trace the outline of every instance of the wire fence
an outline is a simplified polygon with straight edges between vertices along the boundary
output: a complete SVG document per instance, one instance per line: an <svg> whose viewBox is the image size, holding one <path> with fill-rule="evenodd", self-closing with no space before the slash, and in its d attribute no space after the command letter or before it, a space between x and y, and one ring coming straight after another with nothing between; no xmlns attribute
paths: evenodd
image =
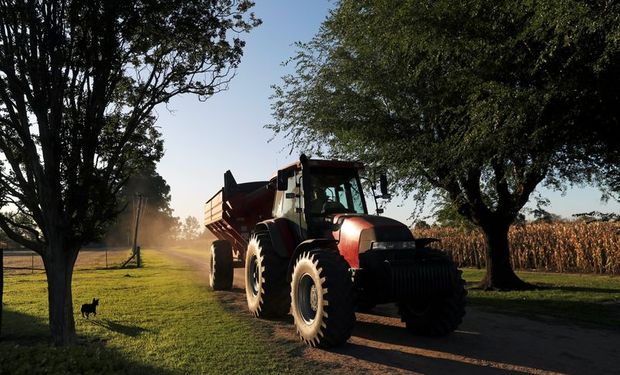
<svg viewBox="0 0 620 375"><path fill-rule="evenodd" d="M125 247L121 248L86 248L81 250L78 256L75 267L76 270L116 268L120 266L130 255L130 249ZM3 271L5 275L20 274L31 274L45 271L42 259L38 254L30 250L25 249L5 248L3 251Z"/></svg>

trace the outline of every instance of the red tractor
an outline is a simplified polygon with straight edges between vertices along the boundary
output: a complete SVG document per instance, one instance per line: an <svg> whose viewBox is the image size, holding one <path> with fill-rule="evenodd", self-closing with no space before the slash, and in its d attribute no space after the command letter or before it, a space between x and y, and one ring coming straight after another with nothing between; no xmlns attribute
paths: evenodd
<svg viewBox="0 0 620 375"><path fill-rule="evenodd" d="M347 341L355 324L355 309L370 309L378 304L396 303L402 319L410 331L417 334L438 336L448 334L456 329L464 317L466 292L460 272L446 253L427 247L434 239L415 239L407 226L395 220L379 216L369 215L358 172L363 168L362 163L330 160L309 159L302 155L300 160L277 171L270 181L237 184L229 170L225 175L225 187L206 203L205 225L218 239L212 243L210 263L210 284L214 290L226 290L232 288L233 266L245 266L245 289L249 311L259 318L279 317L291 313L301 339L311 346L332 347ZM386 191L384 177L381 190Z"/></svg>

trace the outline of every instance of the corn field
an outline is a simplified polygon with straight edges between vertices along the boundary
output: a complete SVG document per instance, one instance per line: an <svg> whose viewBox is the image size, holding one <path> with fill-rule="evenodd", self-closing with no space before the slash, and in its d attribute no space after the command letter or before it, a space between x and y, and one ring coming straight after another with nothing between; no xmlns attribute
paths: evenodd
<svg viewBox="0 0 620 375"><path fill-rule="evenodd" d="M509 234L512 265L517 269L526 269L543 271L589 273L620 275L620 223L600 222L589 223L581 222L560 222L556 223L533 223L511 227ZM417 237L434 237L442 239L440 245L434 245L449 251L459 266L485 268L485 241L482 232L448 228L433 227L429 229L416 229L413 234Z"/></svg>

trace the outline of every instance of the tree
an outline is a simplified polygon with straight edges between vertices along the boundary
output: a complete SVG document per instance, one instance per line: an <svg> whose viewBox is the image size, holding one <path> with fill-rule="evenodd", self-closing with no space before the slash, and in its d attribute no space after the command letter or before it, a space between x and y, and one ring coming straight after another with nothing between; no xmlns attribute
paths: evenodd
<svg viewBox="0 0 620 375"><path fill-rule="evenodd" d="M414 223L414 227L417 231L419 229L422 230L429 229L432 227L424 220L419 220Z"/></svg>
<svg viewBox="0 0 620 375"><path fill-rule="evenodd" d="M434 210L433 215L436 220L436 224L442 227L446 227L457 228L468 232L473 230L477 227L472 222L459 213L457 204L445 196L443 197L437 197L437 200L434 206Z"/></svg>
<svg viewBox="0 0 620 375"><path fill-rule="evenodd" d="M599 163L595 179L598 182L603 194L602 200L607 201L610 199L620 202L620 150L616 149L614 154L610 153L606 153L606 156L602 163ZM606 138L615 141L620 138L620 134L618 136L611 138ZM617 130L620 133L620 129ZM618 148L617 145L614 147Z"/></svg>
<svg viewBox="0 0 620 375"><path fill-rule="evenodd" d="M620 36L620 4L613 2L553 1L495 1L343 0L338 2L316 36L309 43L299 43L299 53L291 60L295 65L295 72L282 78L284 83L275 87L272 106L275 122L266 126L291 141L291 146L319 154L326 152L361 159L372 167L379 165L389 168L398 189L405 191L435 191L444 194L457 211L483 231L487 241L485 288L516 289L530 287L516 276L510 264L508 230L538 184L561 187L564 181L583 182L592 174L591 151L601 144L602 136L590 137L595 133L602 135L616 125L619 117L620 52L617 41Z"/></svg>
<svg viewBox="0 0 620 375"><path fill-rule="evenodd" d="M189 216L185 218L182 228L182 236L184 240L188 241L192 241L198 238L201 234L201 227L197 218L193 216Z"/></svg>
<svg viewBox="0 0 620 375"><path fill-rule="evenodd" d="M144 246L159 246L170 243L175 240L179 218L173 216L173 211L170 206L170 187L162 176L157 173L155 162L150 162L141 167L136 173L130 177L127 183L119 192L119 211L122 211L105 235L104 240L105 244L120 245L129 245L133 240L133 231L135 223L135 209L134 205L136 194L143 195L145 208L141 220L138 243Z"/></svg>
<svg viewBox="0 0 620 375"><path fill-rule="evenodd" d="M254 3L246 0L118 1L62 0L38 1L9 0L0 2L0 148L4 167L0 173L0 193L4 209L0 214L0 227L12 239L41 255L47 275L50 325L53 342L57 345L71 344L75 339L71 284L73 268L81 245L99 238L118 212L117 194L135 170L135 159L153 160L154 130L153 108L180 94L193 94L206 99L226 87L241 59L244 43L239 36L261 23L247 13ZM15 213L29 217L28 224L15 220Z"/></svg>

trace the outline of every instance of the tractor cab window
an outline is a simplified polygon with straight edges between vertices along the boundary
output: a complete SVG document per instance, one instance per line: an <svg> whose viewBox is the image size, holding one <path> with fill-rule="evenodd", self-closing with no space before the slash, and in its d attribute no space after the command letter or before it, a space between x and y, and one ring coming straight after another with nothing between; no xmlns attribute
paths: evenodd
<svg viewBox="0 0 620 375"><path fill-rule="evenodd" d="M309 200L310 216L323 216L338 213L366 213L363 199L362 190L357 175L354 171L348 169L328 168L312 168L311 173L311 187L312 194Z"/></svg>

